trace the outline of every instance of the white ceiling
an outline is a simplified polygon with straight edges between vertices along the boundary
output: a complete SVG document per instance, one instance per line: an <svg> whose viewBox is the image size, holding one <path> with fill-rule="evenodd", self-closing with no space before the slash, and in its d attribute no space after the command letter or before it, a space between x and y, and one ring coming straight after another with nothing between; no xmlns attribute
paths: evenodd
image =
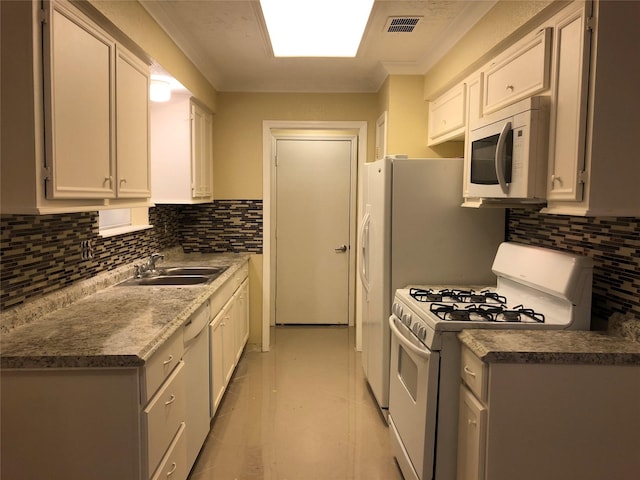
<svg viewBox="0 0 640 480"><path fill-rule="evenodd" d="M218 91L271 92L377 92L388 74L424 74L495 4L497 0L376 0L357 58L275 58L272 52L258 0L140 0L141 4L171 37ZM390 16L422 16L413 33L386 33L385 25ZM331 26L327 24L327 32L331 32Z"/></svg>

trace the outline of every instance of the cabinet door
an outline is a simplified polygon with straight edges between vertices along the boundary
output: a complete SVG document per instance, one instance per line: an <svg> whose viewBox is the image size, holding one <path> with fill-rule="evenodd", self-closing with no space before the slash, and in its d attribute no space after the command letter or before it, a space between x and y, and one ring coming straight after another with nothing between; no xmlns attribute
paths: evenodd
<svg viewBox="0 0 640 480"><path fill-rule="evenodd" d="M466 106L466 83L461 83L448 91L437 99L429 103L428 136L428 145L435 145L458 137L464 133Z"/></svg>
<svg viewBox="0 0 640 480"><path fill-rule="evenodd" d="M224 393L226 384L225 377L224 344L224 323L227 313L226 308L223 308L210 324L210 355L211 367L210 371L211 377L210 383L211 387L211 396L210 394L211 404L210 415L213 417L221 400Z"/></svg>
<svg viewBox="0 0 640 480"><path fill-rule="evenodd" d="M51 2L47 4L49 20L43 24L43 53L45 81L45 130L46 162L49 169L45 195L49 198L113 198L115 194L114 184L115 162L113 153L114 121L111 113L113 109L115 42L91 23L60 3Z"/></svg>
<svg viewBox="0 0 640 480"><path fill-rule="evenodd" d="M480 119L481 111L481 94L482 90L481 77L478 73L467 81L467 101L465 106L466 110L466 139L470 139L469 135L475 123ZM467 140L465 143L464 158L463 181L463 195L466 199L469 195L468 191L470 182L468 177L471 170L470 166L471 158L471 142Z"/></svg>
<svg viewBox="0 0 640 480"><path fill-rule="evenodd" d="M204 109L195 103L191 103L192 139L192 198L210 198L212 195L212 129L212 115Z"/></svg>
<svg viewBox="0 0 640 480"><path fill-rule="evenodd" d="M234 318L233 320L235 328L235 363L237 364L248 338L248 283L246 280L238 289L234 297Z"/></svg>
<svg viewBox="0 0 640 480"><path fill-rule="evenodd" d="M549 75L551 35L551 28L545 28L536 33L533 37L525 39L499 57L483 71L484 77L483 115L494 112L503 107L514 103L519 100L536 94L549 87Z"/></svg>
<svg viewBox="0 0 640 480"><path fill-rule="evenodd" d="M588 64L590 36L587 32L585 22L585 5L560 20L555 26L554 53L555 62L552 77L552 101L550 115L550 148L547 189L547 198L551 200L578 201L582 199L584 183L581 174L584 169L588 79Z"/></svg>
<svg viewBox="0 0 640 480"><path fill-rule="evenodd" d="M237 347L236 336L236 328L238 307L235 296L228 304L226 308L226 314L222 321L223 329L223 364L225 387L230 380L233 373L236 362Z"/></svg>
<svg viewBox="0 0 640 480"><path fill-rule="evenodd" d="M117 196L124 198L146 198L150 197L149 128L149 75L147 65L139 60L118 45L116 61L116 135Z"/></svg>
<svg viewBox="0 0 640 480"><path fill-rule="evenodd" d="M474 396L467 388L461 385L460 392L458 436L457 480L484 480L484 474L486 422L487 410Z"/></svg>

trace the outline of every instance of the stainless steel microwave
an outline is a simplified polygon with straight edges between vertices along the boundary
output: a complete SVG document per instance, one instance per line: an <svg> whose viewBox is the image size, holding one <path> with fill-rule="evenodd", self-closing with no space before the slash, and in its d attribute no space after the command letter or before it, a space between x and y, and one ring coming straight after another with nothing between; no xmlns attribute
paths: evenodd
<svg viewBox="0 0 640 480"><path fill-rule="evenodd" d="M546 177L548 153L548 141L549 97L536 96L528 98L485 117L470 131L470 160L467 164L468 171L466 177L468 182L467 189L469 197L496 199L504 198L527 201L544 201L546 194Z"/></svg>

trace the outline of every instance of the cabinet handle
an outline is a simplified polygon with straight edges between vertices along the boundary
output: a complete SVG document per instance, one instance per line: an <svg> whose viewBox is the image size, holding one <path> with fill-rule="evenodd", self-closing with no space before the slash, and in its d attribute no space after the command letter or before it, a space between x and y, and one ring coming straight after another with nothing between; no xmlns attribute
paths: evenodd
<svg viewBox="0 0 640 480"><path fill-rule="evenodd" d="M166 476L169 477L176 471L177 467L176 461L172 463L172 468L171 470L167 472Z"/></svg>
<svg viewBox="0 0 640 480"><path fill-rule="evenodd" d="M173 394L172 394L169 399L169 400L165 402L165 404L166 406L171 404L175 402L176 398L177 397Z"/></svg>
<svg viewBox="0 0 640 480"><path fill-rule="evenodd" d="M478 424L477 423L476 421L472 419L468 419L468 425L473 425L474 427Z"/></svg>
<svg viewBox="0 0 640 480"><path fill-rule="evenodd" d="M121 178L120 181L121 186L122 184L126 184L127 182L126 178Z"/></svg>
<svg viewBox="0 0 640 480"><path fill-rule="evenodd" d="M166 365L165 366L169 364L173 361L173 355L170 355L168 359L162 363L164 364L162 365Z"/></svg>
<svg viewBox="0 0 640 480"><path fill-rule="evenodd" d="M103 185L107 183L108 182L110 186L113 179L112 175L104 178Z"/></svg>
<svg viewBox="0 0 640 480"><path fill-rule="evenodd" d="M551 175L551 181L552 185L556 182L557 182L562 186L563 183L561 177L555 175Z"/></svg>
<svg viewBox="0 0 640 480"><path fill-rule="evenodd" d="M514 86L512 85L508 85L506 86L506 90L507 90L511 92L515 91L514 90Z"/></svg>
<svg viewBox="0 0 640 480"><path fill-rule="evenodd" d="M475 378L476 377L476 373L469 369L468 366L465 365L464 368L464 372L468 375Z"/></svg>

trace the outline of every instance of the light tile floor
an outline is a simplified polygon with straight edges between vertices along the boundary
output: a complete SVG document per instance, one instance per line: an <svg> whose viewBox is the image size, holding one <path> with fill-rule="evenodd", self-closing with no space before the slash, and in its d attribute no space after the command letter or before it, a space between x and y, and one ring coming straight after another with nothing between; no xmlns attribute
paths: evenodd
<svg viewBox="0 0 640 480"><path fill-rule="evenodd" d="M391 453L387 427L375 404L362 373L361 354L354 349L354 329L345 327L311 327L287 326L276 328L274 348L269 352L248 351L244 353L212 424L212 429L190 475L189 480L358 480L402 480L401 475Z"/></svg>

